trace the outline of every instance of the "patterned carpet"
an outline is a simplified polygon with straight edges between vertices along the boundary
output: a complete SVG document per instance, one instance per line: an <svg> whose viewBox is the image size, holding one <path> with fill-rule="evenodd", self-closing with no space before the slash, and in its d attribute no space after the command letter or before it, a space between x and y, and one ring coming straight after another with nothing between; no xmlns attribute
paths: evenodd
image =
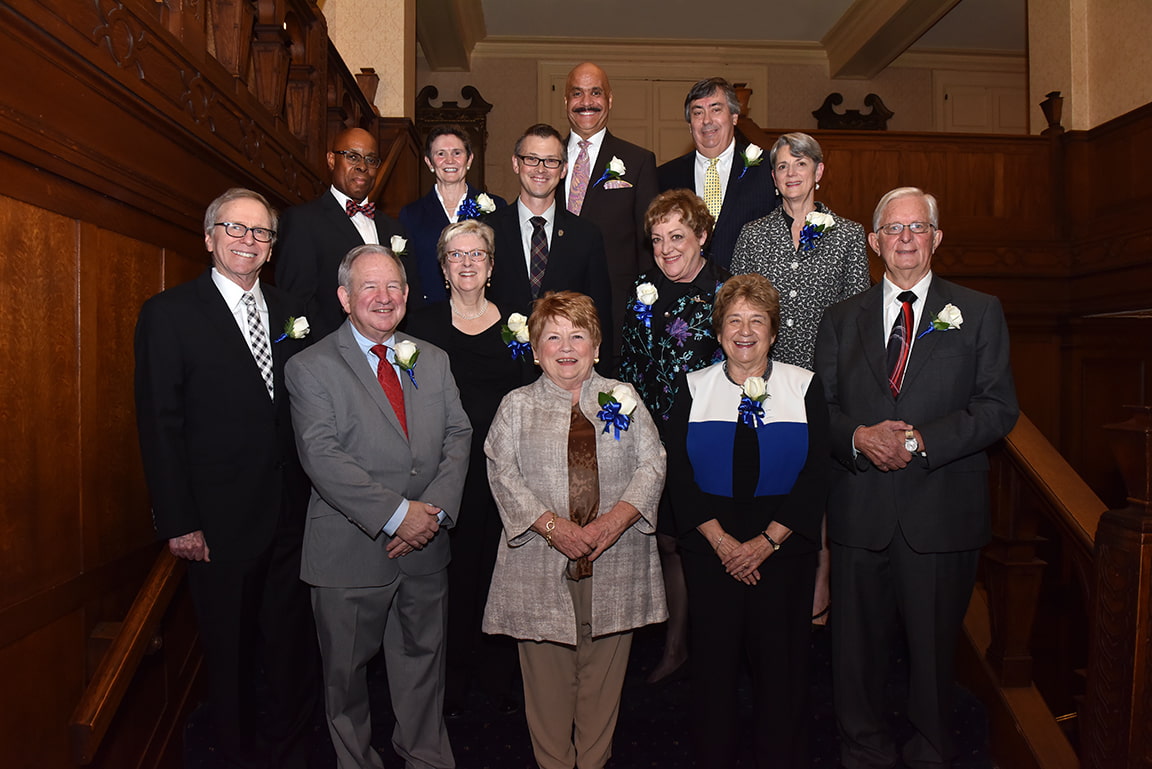
<svg viewBox="0 0 1152 769"><path fill-rule="evenodd" d="M651 687L643 681L660 656L663 626L637 632L625 686L613 754L607 769L680 769L692 766L688 741L690 696L687 679ZM524 715L501 716L480 694L474 694L467 714L449 722L449 732L459 769L535 769ZM813 690L812 769L833 769L838 766L838 743L832 710L829 641L825 629L813 630L812 678ZM955 716L956 738L964 750L954 769L993 769L988 753L986 716L983 706L968 691L958 688ZM386 769L401 769L403 765L391 748L392 717L383 665L372 665L370 687L372 698L374 744L380 752ZM191 717L185 731L185 769L221 769L226 766L212 748L210 734L198 712ZM895 671L888 691L892 720L898 735L907 736L909 728L901 710L907 682L903 654L895 654ZM316 749L308 769L335 769L335 760L322 722L315 726ZM756 765L747 755L731 769L751 769ZM741 692L745 712L750 711L746 687Z"/></svg>

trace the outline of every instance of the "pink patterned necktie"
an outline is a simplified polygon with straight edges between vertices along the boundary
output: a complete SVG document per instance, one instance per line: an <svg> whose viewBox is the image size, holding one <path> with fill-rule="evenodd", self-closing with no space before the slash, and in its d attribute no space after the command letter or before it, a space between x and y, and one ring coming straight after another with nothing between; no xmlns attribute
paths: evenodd
<svg viewBox="0 0 1152 769"><path fill-rule="evenodd" d="M575 163L567 208L572 214L579 215L581 211L586 193L590 176L590 165L587 149L591 143L585 140L579 140L580 149Z"/></svg>

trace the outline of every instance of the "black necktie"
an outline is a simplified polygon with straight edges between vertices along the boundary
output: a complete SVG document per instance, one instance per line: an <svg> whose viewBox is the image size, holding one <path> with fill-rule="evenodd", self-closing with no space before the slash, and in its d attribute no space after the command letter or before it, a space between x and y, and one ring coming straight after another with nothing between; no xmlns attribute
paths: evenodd
<svg viewBox="0 0 1152 769"><path fill-rule="evenodd" d="M917 297L912 291L903 291L897 297L901 303L901 308L894 321L887 344L887 359L890 389L894 397L899 395L906 368L910 350L911 338L914 328L912 306Z"/></svg>

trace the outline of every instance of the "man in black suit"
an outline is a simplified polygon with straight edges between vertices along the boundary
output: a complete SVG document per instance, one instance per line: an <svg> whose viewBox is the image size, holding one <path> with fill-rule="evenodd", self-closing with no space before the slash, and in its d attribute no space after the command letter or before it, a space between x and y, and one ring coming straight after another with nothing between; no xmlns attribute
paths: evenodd
<svg viewBox="0 0 1152 769"><path fill-rule="evenodd" d="M779 202L767 163L755 164L762 148L752 145L736 131L740 108L733 86L724 78L710 78L697 82L690 90L685 101L685 114L696 149L660 166L658 170L660 191L683 188L692 190L705 201L716 220L712 235L705 247L705 255L727 270L731 265L732 253L741 230L745 224L768 214Z"/></svg>
<svg viewBox="0 0 1152 769"><path fill-rule="evenodd" d="M402 225L368 201L382 163L376 138L363 129L351 128L337 135L326 158L333 182L329 191L314 200L287 209L282 215L276 253L276 281L278 286L302 301L316 339L320 339L340 326L346 316L337 297L337 270L345 254L354 247L368 243L396 247L391 238L405 235ZM420 300L419 271L406 261L414 307Z"/></svg>
<svg viewBox="0 0 1152 769"><path fill-rule="evenodd" d="M295 299L259 281L259 271L270 256L277 217L261 195L238 187L223 194L208 207L204 222L206 244L214 266L196 279L167 290L148 300L141 309L135 335L135 394L140 444L157 533L175 556L188 560L188 582L196 613L220 747L236 763L243 765L303 766L307 756L298 738L305 734L319 696L318 653L306 587L299 579L301 547L309 485L295 450L284 373L285 360L302 348L303 323L287 334L287 323L303 314ZM255 677L261 668L269 690L266 730L258 736L256 726Z"/></svg>
<svg viewBox="0 0 1152 769"><path fill-rule="evenodd" d="M581 63L569 73L565 89L565 108L571 131L567 140L568 157L573 161L563 189L568 211L597 224L603 236L612 291L612 309L620 319L637 275L654 267L653 256L644 231L644 216L650 202L658 193L655 158L652 152L615 136L606 128L612 105L612 92L606 72L593 63ZM619 328L604 325L605 349L615 356L620 347Z"/></svg>
<svg viewBox="0 0 1152 769"><path fill-rule="evenodd" d="M520 179L521 190L516 202L487 216L484 221L492 227L495 235L495 255L488 297L498 306L505 317L512 312L528 314L532 301L548 291L573 290L589 295L594 301L603 327L611 327L612 309L611 289L601 233L595 225L568 212L556 198L556 191L567 172L566 148L559 133L549 124L537 124L528 128L517 142L512 159L513 169Z"/></svg>
<svg viewBox="0 0 1152 769"><path fill-rule="evenodd" d="M933 276L930 259L941 241L936 200L915 188L897 188L883 197L877 207L868 241L886 264L882 283L825 311L816 342L816 372L826 388L831 419L834 470L828 506L828 535L832 545L832 633L834 702L842 738L841 761L848 769L896 766L899 758L909 767L948 767L956 753L951 731L954 650L975 579L980 549L990 537L986 449L1009 433L1019 415L1009 360L1009 335L998 299ZM901 626L907 642L910 667L908 713L913 736L898 750L889 728L883 699L888 657Z"/></svg>

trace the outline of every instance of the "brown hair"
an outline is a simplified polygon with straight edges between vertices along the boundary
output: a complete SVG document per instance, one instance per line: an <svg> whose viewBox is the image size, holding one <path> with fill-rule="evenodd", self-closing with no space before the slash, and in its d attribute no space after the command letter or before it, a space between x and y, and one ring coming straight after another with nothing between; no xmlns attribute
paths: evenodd
<svg viewBox="0 0 1152 769"><path fill-rule="evenodd" d="M742 299L764 310L767 314L771 323L771 333L778 333L780 319L779 292L767 278L757 273L747 273L729 278L716 293L713 306L712 321L714 331L719 337L723 321L731 307Z"/></svg>
<svg viewBox="0 0 1152 769"><path fill-rule="evenodd" d="M678 214L682 223L693 231L698 238L703 234L711 236L715 223L714 219L703 200L688 189L673 189L661 193L651 202L645 214L644 225L646 235L650 237L654 226L669 219L673 214Z"/></svg>
<svg viewBox="0 0 1152 769"><path fill-rule="evenodd" d="M589 332L593 346L600 346L602 339L602 335L598 313L592 299L586 295L571 291L548 292L533 302L532 309L528 322L530 342L533 348L538 348L544 325L550 320L556 318L564 318L577 328L583 329Z"/></svg>

